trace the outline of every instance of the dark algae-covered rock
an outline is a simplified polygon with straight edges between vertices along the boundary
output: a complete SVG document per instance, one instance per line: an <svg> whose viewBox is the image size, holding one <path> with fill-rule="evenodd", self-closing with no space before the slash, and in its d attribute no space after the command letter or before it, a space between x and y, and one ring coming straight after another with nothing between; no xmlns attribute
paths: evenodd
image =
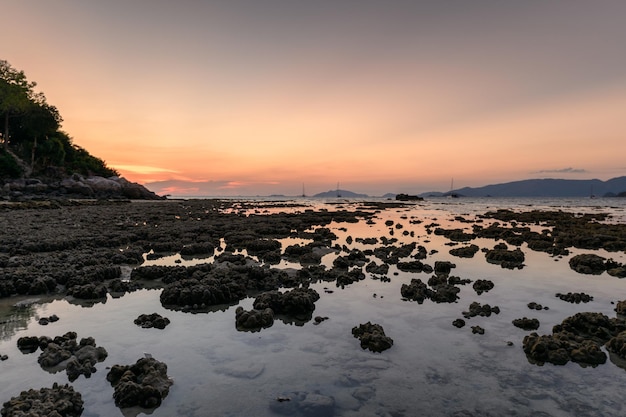
<svg viewBox="0 0 626 417"><path fill-rule="evenodd" d="M439 303L453 303L459 298L458 295L461 289L450 282L456 282L456 277L448 277L444 275L431 277L428 282L428 285L423 282L419 279L413 278L409 284L402 284L401 289L401 294L404 300L416 301L421 305L425 299L429 299L434 302Z"/></svg>
<svg viewBox="0 0 626 417"><path fill-rule="evenodd" d="M282 293L278 291L272 291L261 294L257 296L253 304L254 309L263 310L270 308L275 313L303 319L308 321L312 318L312 314L315 309L315 303L320 297L318 293L314 289L308 288L296 288Z"/></svg>
<svg viewBox="0 0 626 417"><path fill-rule="evenodd" d="M166 317L161 316L157 313L153 313L151 314L142 314L136 319L134 321L135 324L143 328L152 328L163 329L170 324L170 320Z"/></svg>
<svg viewBox="0 0 626 417"><path fill-rule="evenodd" d="M514 319L512 322L514 326L520 328L524 330L535 330L539 328L540 324L539 320L535 318L528 318L524 317L520 319Z"/></svg>
<svg viewBox="0 0 626 417"><path fill-rule="evenodd" d="M513 269L522 269L524 265L525 256L521 249L517 248L513 250L509 250L506 244L501 243L494 246L493 250L487 250L485 255L487 262L500 265L502 268Z"/></svg>
<svg viewBox="0 0 626 417"><path fill-rule="evenodd" d="M494 288L494 283L492 282L493 281L480 279L475 281L472 287L476 291L477 295L481 295L484 292L486 292Z"/></svg>
<svg viewBox="0 0 626 417"><path fill-rule="evenodd" d="M105 348L96 346L95 339L91 337L83 338L78 341L76 332L67 332L66 334L52 338L43 336L39 338L39 347L42 351L37 361L43 369L53 372L65 369L69 380L74 382L81 374L88 378L96 371L95 365L105 360L108 354Z"/></svg>
<svg viewBox="0 0 626 417"><path fill-rule="evenodd" d="M586 303L592 301L593 297L585 293L574 293L570 292L566 294L558 293L555 296L560 299L567 302L579 304L580 303Z"/></svg>
<svg viewBox="0 0 626 417"><path fill-rule="evenodd" d="M141 358L133 365L113 365L106 378L114 388L114 392L113 397L117 406L121 408L125 408L137 406L146 409L153 409L161 405L163 399L168 395L170 386L174 383L167 375L167 365L153 358Z"/></svg>
<svg viewBox="0 0 626 417"><path fill-rule="evenodd" d="M352 329L352 333L354 337L359 339L362 348L375 352L381 352L390 348L393 346L393 341L390 337L386 336L381 325L368 322Z"/></svg>
<svg viewBox="0 0 626 417"><path fill-rule="evenodd" d="M602 346L606 344L609 351L621 351L620 336L626 329L626 320L619 318L609 318L602 313L590 312L583 312L567 318L560 324L554 326L551 335L539 335L534 332L524 338L523 343L523 349L529 361L541 365L547 362L559 365L564 365L570 360L582 366L595 366L606 363L606 355L602 350Z"/></svg>
<svg viewBox="0 0 626 417"><path fill-rule="evenodd" d="M473 258L476 253L480 250L478 246L474 244L471 244L471 245L463 247L451 249L449 252L451 255L456 256L462 258Z"/></svg>
<svg viewBox="0 0 626 417"><path fill-rule="evenodd" d="M8 401L4 403L0 413L1 417L79 417L83 411L83 401L80 393L75 391L71 385L61 385L54 383L52 388L30 389L26 391L22 391L20 395L12 398Z"/></svg>
<svg viewBox="0 0 626 417"><path fill-rule="evenodd" d="M476 302L472 302L470 305L468 310L463 312L463 316L467 319L477 316L488 317L492 314L499 314L501 309L497 306L493 306L493 307L488 304L481 305L480 303Z"/></svg>
<svg viewBox="0 0 626 417"><path fill-rule="evenodd" d="M599 275L603 273L606 269L605 258L595 254L581 254L573 257L569 260L569 264L572 269L577 272L582 274Z"/></svg>
<svg viewBox="0 0 626 417"><path fill-rule="evenodd" d="M274 314L272 308L266 308L263 310L251 309L253 310L246 310L240 306L236 310L236 329L242 331L259 331L263 328L267 328L272 326L274 322Z"/></svg>
<svg viewBox="0 0 626 417"><path fill-rule="evenodd" d="M473 334L478 334L483 335L485 332L484 328L483 328L480 326L472 326L471 329Z"/></svg>

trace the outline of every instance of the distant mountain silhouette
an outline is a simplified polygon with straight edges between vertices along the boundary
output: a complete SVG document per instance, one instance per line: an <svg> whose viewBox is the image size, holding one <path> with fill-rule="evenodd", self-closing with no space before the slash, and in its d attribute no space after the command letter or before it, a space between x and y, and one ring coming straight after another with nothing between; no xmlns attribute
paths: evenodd
<svg viewBox="0 0 626 417"><path fill-rule="evenodd" d="M586 180L551 179L532 179L484 186L475 188L469 187L453 190L452 192L460 196L473 197L483 197L487 196L496 197L586 197L595 196L602 197L615 196L626 191L626 176L623 176L604 181L596 179ZM441 196L449 193L431 192L420 194L422 196Z"/></svg>
<svg viewBox="0 0 626 417"><path fill-rule="evenodd" d="M332 190L325 192L319 193L312 196L312 197L327 198L339 197L352 198L363 198L370 197L366 194L361 194L346 190L341 190L335 189L337 190Z"/></svg>

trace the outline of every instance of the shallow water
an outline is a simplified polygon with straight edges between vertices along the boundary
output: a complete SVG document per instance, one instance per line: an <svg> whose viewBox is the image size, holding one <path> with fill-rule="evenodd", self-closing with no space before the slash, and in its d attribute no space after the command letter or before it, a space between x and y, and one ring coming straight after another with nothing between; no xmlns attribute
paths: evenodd
<svg viewBox="0 0 626 417"><path fill-rule="evenodd" d="M543 199L463 199L434 199L410 207L379 211L373 224L334 223L329 226L339 238L337 244L364 249L376 247L359 243L346 244L346 238L392 236L404 242L414 241L437 253L429 255L424 263L446 260L457 264L450 274L463 278L493 280L496 288L478 297L469 284L462 287L457 303L437 304L427 300L422 304L401 300L400 287L415 277L426 281L431 275L402 272L392 265L387 275L392 282L383 282L370 277L341 289L330 283L313 284L321 297L313 314L330 318L316 326L312 320L300 326L276 320L273 327L256 332L240 332L235 329L235 305L214 312L194 314L164 309L159 302L160 290L142 290L87 307L71 304L66 299L42 300L29 308L15 309L8 307L18 300L0 300L0 353L10 357L0 364L0 399L1 403L27 389L69 382L64 372L50 374L38 367L37 354L22 354L16 347L17 338L28 335L53 337L74 330L80 337L94 337L98 346L104 346L110 355L96 366L97 372L88 379L81 375L72 385L81 393L86 406L82 416L117 416L123 413L114 405L106 368L116 364L132 364L146 352L166 363L174 384L161 406L152 412L152 416L277 416L281 406L286 415L307 415L304 409L289 410L289 402L277 404L277 397L295 397L297 393L318 394L335 399L334 416L448 416L452 415L583 416L620 416L626 413L622 387L626 382L626 371L609 361L603 365L585 368L571 362L564 366L530 364L522 349L522 338L529 333L513 326L511 320L526 316L540 319L539 334L551 333L551 327L579 311L596 311L614 317L614 302L626 298L626 281L604 274L597 276L580 275L569 268L568 260L573 254L593 252L573 249L571 254L561 259L521 247L527 257L522 270L509 270L487 263L481 251L469 260L448 255L449 239L426 232L425 225L432 223L470 229L473 224L454 221L455 216L470 218L496 208L561 210L577 212L611 212L613 222L626 222L626 199ZM380 324L394 341L393 348L378 354L361 349L350 329L368 321ZM473 301L500 306L501 314L468 319L461 330L451 325ZM139 328L132 322L139 314L156 312L171 319L171 324L163 330ZM589 304L571 304L554 297L556 292L586 292L595 298ZM338 204L349 210L359 206L359 201L304 201L318 208ZM185 259L177 255L147 263L173 264L177 259L181 265L212 261L212 257L201 260ZM44 327L38 324L36 318L57 314L61 320ZM626 264L626 254L597 251L601 255ZM528 310L527 303L534 301L550 308L543 311ZM490 249L496 244L493 240L477 239L471 242ZM471 325L485 328L485 335L472 334ZM387 219L402 224L402 229L384 226ZM252 308L252 297L238 303L246 309ZM296 210L302 208L266 208L266 212ZM335 253L323 257L323 263L331 266ZM285 261L276 267L300 267ZM138 411L127 410L126 415L135 415ZM294 241L283 241L283 249ZM401 233L413 231L414 237Z"/></svg>

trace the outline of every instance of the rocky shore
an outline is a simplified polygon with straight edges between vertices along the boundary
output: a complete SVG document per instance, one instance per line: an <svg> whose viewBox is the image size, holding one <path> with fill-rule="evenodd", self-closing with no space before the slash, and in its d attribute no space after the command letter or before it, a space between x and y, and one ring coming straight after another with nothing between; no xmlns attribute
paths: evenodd
<svg viewBox="0 0 626 417"><path fill-rule="evenodd" d="M122 177L112 177L106 178L98 176L91 176L87 177L77 174L62 178L57 177L48 179L44 178L8 179L0 180L0 201L19 201L65 199L120 199L153 200L163 199L140 184L131 182Z"/></svg>
<svg viewBox="0 0 626 417"><path fill-rule="evenodd" d="M585 215L555 211L514 212L506 210L489 211L474 219L455 218L455 226L447 227L434 223L421 225L421 219L403 219L405 223L386 221L388 235L376 237L349 236L341 242L336 233L352 224L377 224L380 211L404 207L397 202L356 204L348 208L336 204L314 210L295 202L273 202L262 206L238 201L210 200L176 200L129 202L121 184L117 194L90 194L105 197L86 200L21 198L17 187L5 184L3 189L10 197L0 207L0 298L19 296L64 297L71 303L91 305L144 288L159 288L160 305L174 314L209 312L228 308L249 297L253 308L237 307L232 318L236 330L263 334L270 327L289 323L300 327L312 321L322 292L315 284L324 283L324 293L347 290L370 278L385 284L402 272L408 276L395 295L397 302L406 301L420 310L432 303L456 305L458 317L449 331L473 333L480 339L489 336L488 320L493 320L510 306L475 301L475 297L488 297L500 288L496 280L464 277L455 260L432 260L440 248L428 247L429 236L437 236L456 248L441 253L459 259L480 257L497 270L519 270L525 267L531 250L558 259L568 257L563 266L582 276L608 274L616 279L624 276L624 265L606 255L611 253L620 254L626 250L626 225L609 223L605 214ZM570 361L584 365L598 366L606 362L605 348L613 356L626 360L626 323L619 316L626 311L626 301L617 300L616 317L589 311L566 317L546 335L537 334L542 317L507 319L508 325L523 333L520 352L533 364L564 364ZM145 357L132 365L115 365L109 373L115 403L121 407L157 408L168 394L171 383L165 364ZM72 382L81 375L89 377L108 353L91 338L79 339L71 332L59 337L21 337L17 344L24 352L42 350L39 362L42 368L62 367ZM366 354L378 357L394 351L399 339L387 337L381 326L366 318L345 331L345 338L357 337ZM292 404L272 404L272 410L304 410L315 397L322 403L325 415L333 416L335 404L333 397L291 393ZM563 287L563 291L549 296L556 302L574 306L594 302L594 295ZM167 330L177 325L156 312L128 318L140 327ZM192 265L143 265L149 260L156 260L175 255L185 259L207 259ZM549 308L523 299L521 304L538 314ZM406 225L420 225L426 232L418 241ZM57 322L58 316L41 317L41 324ZM317 316L313 324L323 323L328 317ZM15 406L15 399L5 404L8 410ZM465 327L466 319L477 325ZM65 190L57 195L73 195ZM152 387L142 382L154 380ZM593 253L601 248L603 256Z"/></svg>

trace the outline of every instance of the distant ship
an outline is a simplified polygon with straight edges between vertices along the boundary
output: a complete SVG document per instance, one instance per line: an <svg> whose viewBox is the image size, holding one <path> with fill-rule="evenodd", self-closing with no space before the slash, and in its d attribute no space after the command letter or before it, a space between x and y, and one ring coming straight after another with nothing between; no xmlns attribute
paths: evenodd
<svg viewBox="0 0 626 417"><path fill-rule="evenodd" d="M452 177L451 182L450 191L445 195L449 198L459 198L459 194L453 192L453 179Z"/></svg>

